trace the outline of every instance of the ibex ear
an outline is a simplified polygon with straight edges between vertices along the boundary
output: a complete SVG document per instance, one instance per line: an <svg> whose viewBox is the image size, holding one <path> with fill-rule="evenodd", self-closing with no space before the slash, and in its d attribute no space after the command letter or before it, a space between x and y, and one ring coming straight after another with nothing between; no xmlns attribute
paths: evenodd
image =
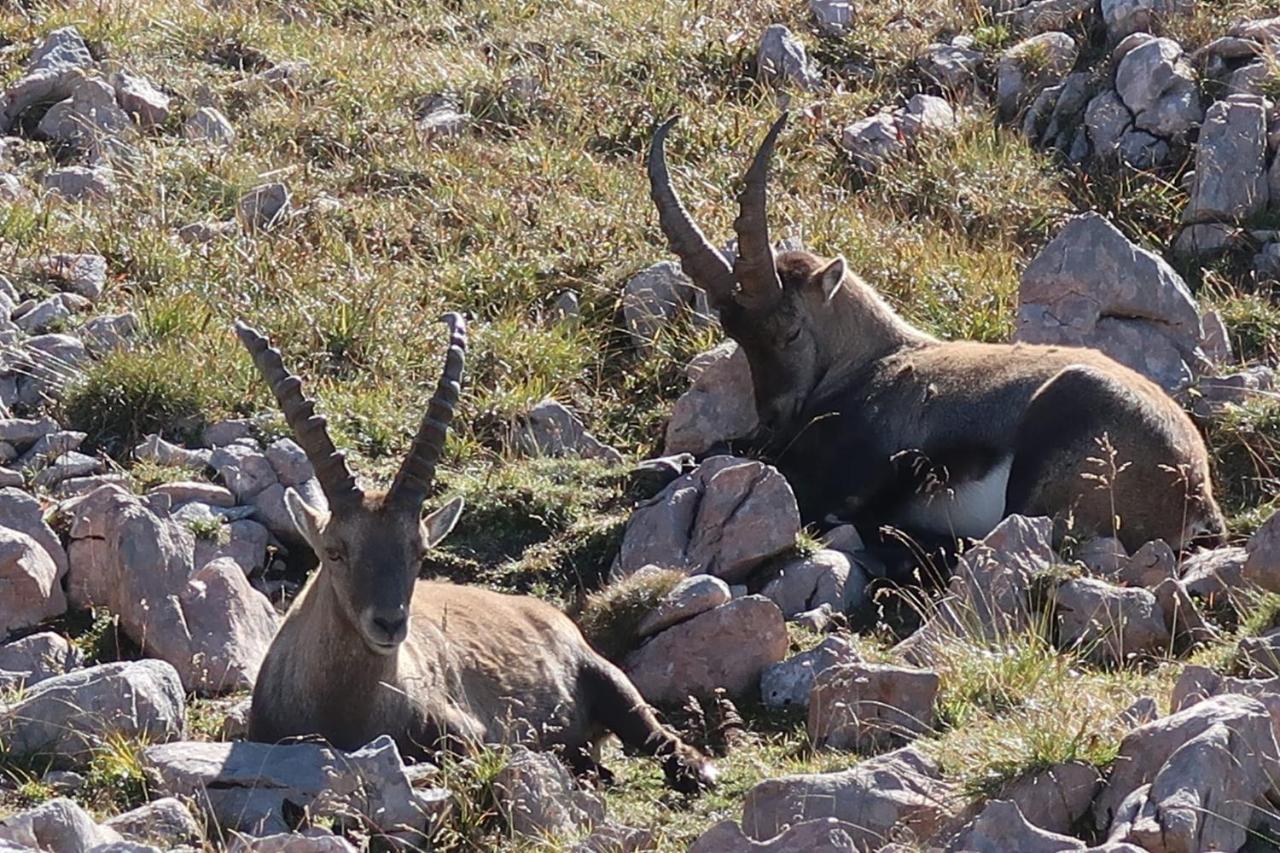
<svg viewBox="0 0 1280 853"><path fill-rule="evenodd" d="M829 302L840 288L846 273L846 262L842 255L838 255L835 259L828 264L818 275L825 302Z"/></svg>
<svg viewBox="0 0 1280 853"><path fill-rule="evenodd" d="M321 538L320 533L328 520L328 513L310 506L294 488L288 488L285 492L285 500L286 508L299 534L311 547L318 556L321 552Z"/></svg>
<svg viewBox="0 0 1280 853"><path fill-rule="evenodd" d="M446 504L428 515L422 521L423 536L428 547L433 547L446 537L452 530L458 521L464 506L464 501L462 497L456 497Z"/></svg>

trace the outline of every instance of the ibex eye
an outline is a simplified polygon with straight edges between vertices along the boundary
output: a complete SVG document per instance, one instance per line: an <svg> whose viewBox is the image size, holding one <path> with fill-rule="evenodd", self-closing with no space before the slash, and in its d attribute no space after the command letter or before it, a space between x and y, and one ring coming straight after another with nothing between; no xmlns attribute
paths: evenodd
<svg viewBox="0 0 1280 853"><path fill-rule="evenodd" d="M326 548L326 559L333 562L341 561L343 557L342 551L336 548Z"/></svg>

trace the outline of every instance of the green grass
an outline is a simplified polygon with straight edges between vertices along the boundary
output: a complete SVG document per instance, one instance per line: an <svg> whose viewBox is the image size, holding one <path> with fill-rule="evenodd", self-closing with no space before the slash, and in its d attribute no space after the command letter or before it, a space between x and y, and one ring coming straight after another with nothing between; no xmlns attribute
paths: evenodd
<svg viewBox="0 0 1280 853"><path fill-rule="evenodd" d="M756 39L766 23L785 23L808 45L832 91L785 96L794 120L781 142L770 193L774 237L800 236L813 251L844 257L912 322L945 337L1003 341L1013 330L1020 270L1073 211L1098 209L1141 244L1160 251L1176 237L1187 161L1156 173L1077 171L1030 147L979 105L965 113L954 137L929 141L869 177L856 174L832 143L845 125L921 91L914 58L925 45L965 32L992 55L1019 38L974 0L863 4L846 37L819 38L802 3L652 0L590 3L392 0L230 0L214 9L180 0L144 0L129 4L9 4L0 11L0 31L18 47L0 53L0 84L18 78L29 46L51 28L75 23L97 50L167 88L178 112L166 128L138 139L141 163L114 199L87 207L40 202L0 207L0 269L15 270L41 251L92 251L108 258L109 280L101 311L134 310L143 321L137 348L91 364L60 404L68 424L126 465L137 490L193 475L126 458L146 432L184 441L218 418L268 413L264 437L285 434L268 394L230 330L243 317L271 336L329 419L334 437L366 478L388 480L410 442L441 366L446 309L471 315L471 345L464 395L440 470L440 492L465 496L468 507L452 537L427 562L426 573L542 596L579 613L589 635L613 655L626 648L635 623L673 579L601 590L635 500L624 466L518 459L509 442L516 415L548 395L574 407L595 434L634 460L660 451L672 403L687 385L683 365L720 336L683 318L662 329L642 354L621 327L620 288L636 272L669 255L652 210L641 160L655 121L680 112L668 151L686 205L716 243L730 236L738 178L784 97L751 79ZM1119 741L1114 717L1138 695L1166 696L1178 665L1101 673L1028 632L993 647L967 638L953 644L937 662L942 678L939 728L922 742L967 794L986 793L1024 772L1069 759L1105 766ZM739 817L742 796L756 781L783 773L845 768L859 755L809 752L801 718L768 713L746 701L747 743L722 761L721 788L695 800L667 793L655 763L606 750L619 783L605 795L616 819L658 829L662 850L680 850L715 820ZM1207 424L1218 488L1236 534L1250 533L1278 503L1280 408L1261 400ZM1273 362L1280 353L1280 312L1273 287L1255 281L1245 262L1182 269L1204 303L1220 310L1243 360ZM444 767L457 807L442 847L521 849L497 824L490 784L504 757L496 750ZM183 224L232 218L240 194L268 179L287 183L297 215L267 233L190 248L172 237ZM88 794L97 809L123 808L143 796L134 747L120 743L95 760ZM1190 50L1262 6L1256 0L1204 3L1167 26ZM136 654L106 613L69 615L59 622L93 663ZM224 152L187 144L174 130L209 95L237 126L238 140ZM460 138L426 141L414 129L420 103L442 92L474 116ZM294 58L312 67L296 88L275 92L241 87L255 71ZM568 289L580 297L581 322L565 326L549 319L555 296ZM889 660L887 628L856 639L868 660ZM196 705L191 722L197 737L216 736L218 708ZM1238 631L1193 657L1225 669ZM1274 617L1274 603L1247 604L1243 632ZM34 776L15 785L27 804L48 795ZM507 84L515 76L538 82L528 101ZM818 639L793 630L792 652ZM287 5L307 13L304 21L281 14ZM35 146L40 170L54 157ZM816 547L802 535L797 554Z"/></svg>

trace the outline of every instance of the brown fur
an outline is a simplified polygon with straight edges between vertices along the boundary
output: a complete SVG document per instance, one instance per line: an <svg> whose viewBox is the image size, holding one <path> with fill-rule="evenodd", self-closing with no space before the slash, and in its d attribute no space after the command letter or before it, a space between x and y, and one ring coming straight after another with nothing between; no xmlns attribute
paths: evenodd
<svg viewBox="0 0 1280 853"><path fill-rule="evenodd" d="M893 312L865 282L845 270L843 260L827 261L806 252L790 252L777 257L782 296L768 316L729 309L724 317L726 330L746 349L762 421L785 449L783 462L809 455L849 472L863 472L862 484L850 482L842 509L857 512L900 509L875 505L887 460L902 451L918 450L962 471L966 452L990 459L1012 456L1005 512L1072 516L1078 526L1092 533L1115 534L1131 548L1159 537L1179 548L1199 533L1221 534L1223 520L1212 495L1207 453L1201 436L1180 406L1151 381L1093 349L940 341L911 326ZM842 415L869 426L849 459L829 459L805 437L806 426ZM990 468L977 464L975 476Z"/></svg>
<svg viewBox="0 0 1280 853"><path fill-rule="evenodd" d="M465 340L461 318L453 317L454 339L444 376L397 483L387 494L364 494L325 434L325 425L263 337L245 326L238 330L276 394L317 472L326 469L331 513L311 508L293 489L286 492L286 504L299 532L321 562L275 636L256 680L249 721L249 738L265 742L319 735L341 749L355 749L383 734L391 735L406 755L423 757L440 748L467 750L484 743L521 743L541 748L560 748L578 770L600 770L590 755L608 733L617 734L626 746L660 758L671 786L695 791L715 778L711 763L663 726L624 673L590 648L573 622L555 608L535 599L416 578L425 553L451 530L462 510L459 498L421 519L421 502L431 483L457 395Z"/></svg>

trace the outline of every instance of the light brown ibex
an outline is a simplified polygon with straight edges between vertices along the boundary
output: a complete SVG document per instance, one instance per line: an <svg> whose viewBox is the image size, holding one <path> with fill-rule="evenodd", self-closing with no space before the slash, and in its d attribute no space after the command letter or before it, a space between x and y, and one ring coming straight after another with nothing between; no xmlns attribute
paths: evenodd
<svg viewBox="0 0 1280 853"><path fill-rule="evenodd" d="M392 736L406 755L423 756L441 747L466 749L478 744L517 741L542 748L560 748L577 770L600 770L588 753L611 731L626 745L661 758L670 785L690 791L710 782L715 770L705 758L662 726L625 674L590 648L574 623L555 607L535 599L417 578L425 553L451 531L463 507L458 498L421 518L460 391L466 340L463 318L450 313L451 340L443 373L417 434L389 490L365 494L330 439L325 422L265 337L241 323L235 329L272 391L296 439L311 462L330 509L323 513L289 490L287 506L300 534L319 557L319 566L285 618L263 662L254 688L249 721L249 739L269 742L317 734L341 749L355 749L384 733Z"/></svg>
<svg viewBox="0 0 1280 853"><path fill-rule="evenodd" d="M1178 548L1199 537L1218 539L1225 526L1212 492L1208 455L1201 436L1180 406L1148 379L1092 349L941 341L906 322L839 257L825 260L806 251L773 252L766 219L766 182L776 141L786 122L786 113L769 130L746 175L735 224L738 254L732 265L708 242L681 204L670 179L663 146L675 118L657 128L648 157L648 175L663 232L691 279L707 292L727 334L743 348L750 368L761 429L755 438L793 483L806 519L817 520L829 514L935 535L983 536L1007 513L1071 517L1081 531L1118 536L1130 550L1154 538Z"/></svg>

